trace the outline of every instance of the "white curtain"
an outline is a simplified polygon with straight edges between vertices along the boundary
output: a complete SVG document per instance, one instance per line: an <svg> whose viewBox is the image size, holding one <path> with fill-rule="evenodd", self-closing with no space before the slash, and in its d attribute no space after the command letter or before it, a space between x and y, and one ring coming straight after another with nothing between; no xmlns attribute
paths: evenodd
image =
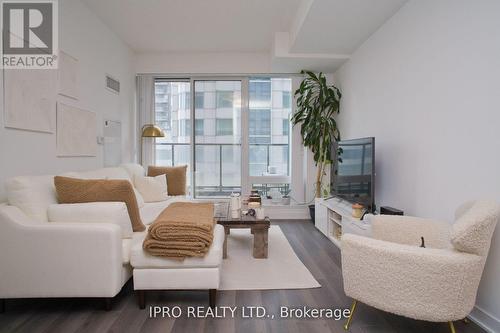
<svg viewBox="0 0 500 333"><path fill-rule="evenodd" d="M154 138L142 138L142 127L146 124L155 124L154 105L155 104L154 97L154 76L150 75L138 75L136 80L137 98L137 117L139 146L140 150L139 161L146 169L150 165L154 165L155 156L154 143Z"/></svg>

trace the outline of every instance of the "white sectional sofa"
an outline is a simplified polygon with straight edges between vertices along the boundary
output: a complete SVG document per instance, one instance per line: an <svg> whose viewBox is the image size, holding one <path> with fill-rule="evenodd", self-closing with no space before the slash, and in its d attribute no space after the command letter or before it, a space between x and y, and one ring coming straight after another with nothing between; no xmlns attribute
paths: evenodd
<svg viewBox="0 0 500 333"><path fill-rule="evenodd" d="M9 179L6 184L8 202L0 204L0 295L1 305L3 309L5 299L15 298L62 297L98 297L106 299L106 307L110 308L110 302L132 275L132 267L130 263L130 253L134 245L141 244L147 232L133 232L125 204L121 202L107 202L76 204L58 204L53 183L53 174L44 176L23 176ZM135 164L125 164L119 167L98 169L93 171L65 173L64 176L89 179L133 179L134 175L144 176L145 172L142 166ZM184 197L170 197L164 202L145 203L138 199L142 221L147 225L153 222L160 212L173 202L187 199ZM217 251L221 250L223 243L214 242ZM220 233L220 228L216 226L216 232ZM168 261L165 267L169 267Z"/></svg>

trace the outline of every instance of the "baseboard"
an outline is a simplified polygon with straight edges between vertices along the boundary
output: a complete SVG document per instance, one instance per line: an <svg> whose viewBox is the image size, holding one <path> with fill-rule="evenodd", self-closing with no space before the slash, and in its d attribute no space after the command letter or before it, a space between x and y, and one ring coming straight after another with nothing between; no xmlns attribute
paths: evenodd
<svg viewBox="0 0 500 333"><path fill-rule="evenodd" d="M309 210L306 205L264 205L265 214L271 219L310 219Z"/></svg>
<svg viewBox="0 0 500 333"><path fill-rule="evenodd" d="M494 333L496 332L500 332L500 320L492 315L486 311L477 306L475 306L468 318L482 328L488 332Z"/></svg>

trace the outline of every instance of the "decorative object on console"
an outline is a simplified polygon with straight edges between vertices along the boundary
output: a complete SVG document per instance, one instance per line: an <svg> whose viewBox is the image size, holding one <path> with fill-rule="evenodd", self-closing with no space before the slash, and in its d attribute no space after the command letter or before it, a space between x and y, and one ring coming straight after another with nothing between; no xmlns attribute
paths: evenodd
<svg viewBox="0 0 500 333"><path fill-rule="evenodd" d="M169 167L157 166L149 166L147 174L148 176L152 176L165 175L167 180L168 195L173 196L186 195L186 187L187 181L186 179L187 165L180 166Z"/></svg>
<svg viewBox="0 0 500 333"><path fill-rule="evenodd" d="M364 210L364 206L358 203L354 203L353 205L352 203L352 216L359 219L363 216Z"/></svg>
<svg viewBox="0 0 500 333"><path fill-rule="evenodd" d="M257 190L251 190L251 193L248 199L248 202L256 202L261 203L261 197L258 192Z"/></svg>
<svg viewBox="0 0 500 333"><path fill-rule="evenodd" d="M304 146L308 148L313 152L317 170L315 185L315 198L321 197L322 183L326 166L332 162L332 157L331 150L332 144L340 139L340 133L333 115L339 112L339 108L341 96L340 90L333 85L328 85L325 77L321 72L317 75L310 71L301 70L301 74L305 74L306 78L302 81L299 88L294 92L297 100L297 109L291 119L293 125L301 124L300 131Z"/></svg>
<svg viewBox="0 0 500 333"><path fill-rule="evenodd" d="M248 208L251 209L255 209L260 207L261 205L261 203L257 202L249 202L248 204Z"/></svg>
<svg viewBox="0 0 500 333"><path fill-rule="evenodd" d="M230 200L231 217L233 218L237 218L239 217L241 213L241 209L242 205L241 202L241 197L239 193L231 193Z"/></svg>
<svg viewBox="0 0 500 333"><path fill-rule="evenodd" d="M138 205L132 185L129 180L115 179L81 179L57 176L54 179L54 185L56 190L58 203L77 203L100 202L124 202L127 208L134 232L147 230L142 222L139 211Z"/></svg>
<svg viewBox="0 0 500 333"><path fill-rule="evenodd" d="M153 138L154 141L156 137L164 137L165 135L164 131L159 127L157 125L151 124L145 124L142 128L141 132L141 137L142 139L147 138ZM143 161L143 142L141 139L141 165Z"/></svg>
<svg viewBox="0 0 500 333"><path fill-rule="evenodd" d="M392 207L386 206L381 206L380 210L380 214L383 215L404 215L404 213L403 211Z"/></svg>

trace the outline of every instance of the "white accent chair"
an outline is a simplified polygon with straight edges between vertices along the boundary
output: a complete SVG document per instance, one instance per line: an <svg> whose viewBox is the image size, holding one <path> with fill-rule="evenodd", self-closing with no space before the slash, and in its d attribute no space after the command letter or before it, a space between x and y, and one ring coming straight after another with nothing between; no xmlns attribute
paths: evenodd
<svg viewBox="0 0 500 333"><path fill-rule="evenodd" d="M0 204L0 312L4 309L5 299L22 298L67 297L97 297L106 299L106 308L110 307L112 298L117 295L123 286L132 277L132 268L130 264L130 253L135 244L141 244L146 232L133 232L125 204L121 202L104 202L77 204L58 204L52 175L45 176L23 176L12 178L6 182L8 203ZM113 179L132 179L134 174L144 175L145 171L139 164L127 164L120 167L68 173L64 176L92 179L104 178ZM171 197L166 201L140 204L140 213L144 224L150 224L164 208L173 202L186 199L182 197Z"/></svg>
<svg viewBox="0 0 500 333"><path fill-rule="evenodd" d="M497 203L485 201L477 201L464 204L456 212L456 220L453 225L423 218L383 215L374 217L372 221L373 239L352 234L345 234L342 238L342 268L345 294L354 299L349 317L344 328L348 330L358 301L384 311L415 319L436 322L448 322L451 332L455 332L453 321L464 319L472 310L494 230L500 215L500 207ZM425 248L421 247L421 236L425 241Z"/></svg>

